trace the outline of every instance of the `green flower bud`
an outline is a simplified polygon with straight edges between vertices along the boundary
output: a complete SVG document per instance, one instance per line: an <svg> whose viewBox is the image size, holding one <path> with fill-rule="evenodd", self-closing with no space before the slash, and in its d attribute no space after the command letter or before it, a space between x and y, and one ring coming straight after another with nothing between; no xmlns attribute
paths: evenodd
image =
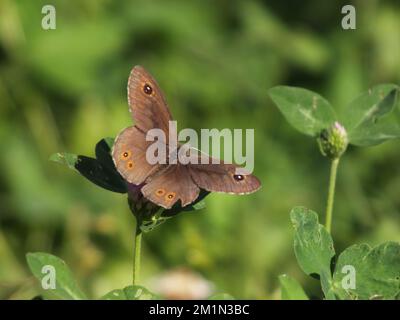
<svg viewBox="0 0 400 320"><path fill-rule="evenodd" d="M330 128L322 130L317 139L320 150L323 155L333 160L339 158L345 152L348 145L348 138L347 133L345 129L339 122L335 122Z"/></svg>

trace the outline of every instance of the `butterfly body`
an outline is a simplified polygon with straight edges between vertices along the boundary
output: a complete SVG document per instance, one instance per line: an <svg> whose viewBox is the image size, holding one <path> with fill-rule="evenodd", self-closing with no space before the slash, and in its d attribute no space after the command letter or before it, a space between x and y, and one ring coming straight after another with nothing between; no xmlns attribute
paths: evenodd
<svg viewBox="0 0 400 320"><path fill-rule="evenodd" d="M116 138L112 152L113 160L117 169L124 179L130 183L138 185L144 184L141 190L144 196L151 201L167 209L171 208L179 200L182 206L186 206L196 200L199 195L201 189L213 192L220 192L236 194L245 194L254 192L260 188L261 184L255 176L244 172L237 173L238 167L232 164L212 163L211 158L192 149L189 150L191 157L198 157L197 163L182 164L175 158L169 156L178 154L183 145L171 145L166 141L159 141L165 145L163 156L167 159L165 163L151 163L147 160L146 153L153 141L147 141L146 136L151 129L161 129L167 137L169 133L169 124L172 118L164 96L154 78L143 67L137 66L132 69L128 82L128 101L135 125L124 129ZM210 160L204 163L203 159Z"/></svg>

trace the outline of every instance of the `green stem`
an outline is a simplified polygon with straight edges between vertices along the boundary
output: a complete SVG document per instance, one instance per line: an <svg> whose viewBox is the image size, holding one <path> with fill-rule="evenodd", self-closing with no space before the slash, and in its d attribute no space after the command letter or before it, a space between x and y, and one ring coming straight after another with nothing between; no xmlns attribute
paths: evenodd
<svg viewBox="0 0 400 320"><path fill-rule="evenodd" d="M139 222L137 221L134 243L134 254L133 273L133 285L137 285L139 276L140 270L140 265L141 245L142 233L139 226Z"/></svg>
<svg viewBox="0 0 400 320"><path fill-rule="evenodd" d="M339 164L339 158L332 160L330 172L329 188L328 193L328 197L326 211L326 215L325 226L328 232L331 233L332 216L334 199L335 191L336 180L338 164Z"/></svg>

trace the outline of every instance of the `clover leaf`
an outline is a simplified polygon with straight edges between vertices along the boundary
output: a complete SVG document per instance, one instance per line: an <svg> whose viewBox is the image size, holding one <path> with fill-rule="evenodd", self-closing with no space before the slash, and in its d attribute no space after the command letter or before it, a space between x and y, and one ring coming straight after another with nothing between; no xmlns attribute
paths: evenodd
<svg viewBox="0 0 400 320"><path fill-rule="evenodd" d="M335 123L342 125L348 134L349 139L349 143L358 146L370 146L378 144L390 139L400 138L400 122L394 109L398 108L398 99L400 88L394 84L382 84L374 87L360 95L347 105L342 113L338 117L328 101L317 93L306 89L286 86L278 86L271 89L268 92L270 96L286 119L292 126L302 133L317 138L324 130L328 130Z"/></svg>

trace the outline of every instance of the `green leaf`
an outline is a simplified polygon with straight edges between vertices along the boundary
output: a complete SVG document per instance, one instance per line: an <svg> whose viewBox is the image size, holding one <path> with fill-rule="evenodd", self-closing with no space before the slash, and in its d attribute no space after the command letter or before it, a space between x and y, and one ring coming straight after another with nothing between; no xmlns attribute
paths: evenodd
<svg viewBox="0 0 400 320"><path fill-rule="evenodd" d="M284 300L308 300L308 298L300 284L293 278L285 274L279 276L279 279L281 287L281 299Z"/></svg>
<svg viewBox="0 0 400 320"><path fill-rule="evenodd" d="M45 267L49 266L54 268L55 272L55 289L47 289L50 293L54 294L57 298L70 300L87 299L84 293L79 288L70 270L64 261L54 255L38 252L36 253L28 253L26 256L27 261L30 269L39 282L46 281L46 275L50 275L50 271L46 271Z"/></svg>
<svg viewBox="0 0 400 320"><path fill-rule="evenodd" d="M398 124L396 120L391 113L390 115L384 117L374 124L364 124L351 134L350 139L350 144L364 147L377 145L384 142L388 140L400 138L400 124Z"/></svg>
<svg viewBox="0 0 400 320"><path fill-rule="evenodd" d="M192 205L191 204L187 210L184 211L195 211L203 209L207 206L206 205L205 201L201 200L202 201L197 202Z"/></svg>
<svg viewBox="0 0 400 320"><path fill-rule="evenodd" d="M213 295L208 298L208 300L234 300L236 299L232 296L226 293L218 293L214 295Z"/></svg>
<svg viewBox="0 0 400 320"><path fill-rule="evenodd" d="M52 155L49 160L68 166L71 169L78 171L83 176L93 183L107 190L120 193L127 193L127 188L126 183L116 169L110 153L111 151L114 139L112 138L105 138L98 142L95 149L97 159L92 158L81 155L77 155L68 153L57 153Z"/></svg>
<svg viewBox="0 0 400 320"><path fill-rule="evenodd" d="M107 190L120 193L126 193L127 191L126 183L123 179L115 169L111 169L100 162L96 159L84 156L78 156L77 162L75 163L75 167L79 172L83 176L95 184Z"/></svg>
<svg viewBox="0 0 400 320"><path fill-rule="evenodd" d="M328 268L329 270L331 260L335 253L332 239L330 235L323 226L318 223L318 215L314 212L303 207L295 207L291 212L291 221L295 230L294 243L295 254L302 270L308 275L315 274L321 274L321 271Z"/></svg>
<svg viewBox="0 0 400 320"><path fill-rule="evenodd" d="M368 245L364 244L352 246L343 251L340 255L337 262L334 274L334 283L335 293L342 299L394 299L400 295L400 244L393 242L386 242L371 249ZM346 286L347 281L351 275L351 271L344 266L354 268L355 276L354 288Z"/></svg>
<svg viewBox="0 0 400 320"><path fill-rule="evenodd" d="M399 87L392 84L384 84L373 87L371 90L362 94L352 101L344 110L342 117L342 123L345 127L348 133L350 143L359 146L369 146L379 144L389 139L400 138L400 125L396 118L396 114L393 111L397 105L399 92Z"/></svg>
<svg viewBox="0 0 400 320"><path fill-rule="evenodd" d="M306 135L315 136L325 129L331 126L336 120L336 116L334 111L329 102L317 93L301 88L282 86L277 86L268 91L271 98L273 100L288 122L295 128Z"/></svg>
<svg viewBox="0 0 400 320"><path fill-rule="evenodd" d="M296 207L292 209L290 216L295 231L294 240L294 249L297 260L302 270L309 275L319 275L321 282L322 289L327 299L334 299L334 295L331 291L331 284L332 280L330 268L331 261L335 254L332 238L325 228L318 223L318 215L314 212L303 207Z"/></svg>
<svg viewBox="0 0 400 320"><path fill-rule="evenodd" d="M105 295L100 299L104 300L159 300L160 298L145 288L141 286L132 286L132 285L126 287L122 289L119 289L113 290Z"/></svg>
<svg viewBox="0 0 400 320"><path fill-rule="evenodd" d="M78 156L74 154L67 153L61 152L63 153L56 153L50 156L49 160L55 162L68 166L70 169L75 170L76 170L75 165L78 159Z"/></svg>
<svg viewBox="0 0 400 320"><path fill-rule="evenodd" d="M111 169L115 169L115 167L111 154L112 149L114 142L114 138L106 137L108 138L104 138L97 143L95 149L96 159L102 164L107 167Z"/></svg>

